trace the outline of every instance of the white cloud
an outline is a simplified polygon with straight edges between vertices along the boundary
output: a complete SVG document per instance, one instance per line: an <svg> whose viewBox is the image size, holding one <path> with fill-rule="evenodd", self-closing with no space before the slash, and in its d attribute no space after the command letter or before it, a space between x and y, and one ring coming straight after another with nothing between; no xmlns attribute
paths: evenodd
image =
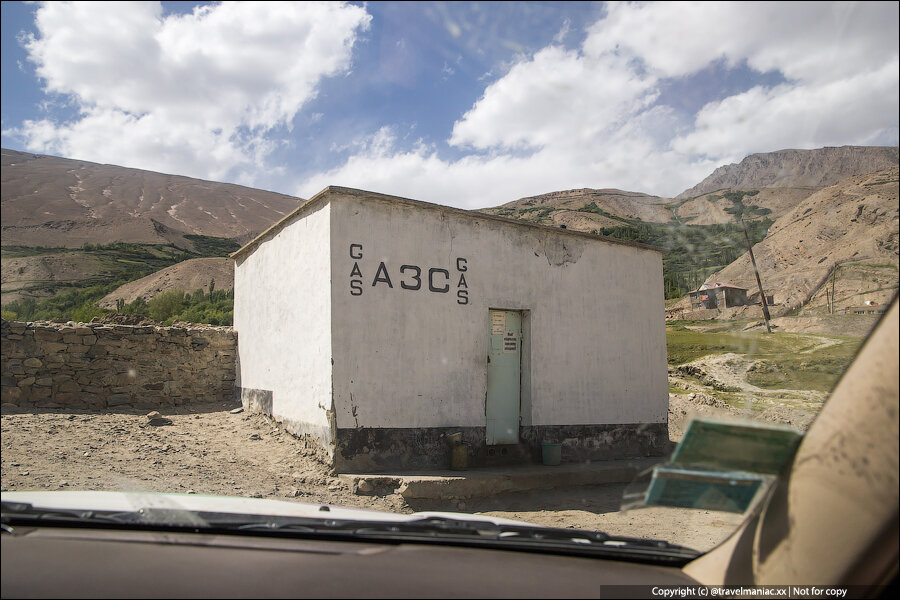
<svg viewBox="0 0 900 600"><path fill-rule="evenodd" d="M420 143L411 149L400 149L396 135L386 127L356 145L360 149L340 166L307 178L292 192L301 197L309 197L329 185L353 187L465 208L479 208L498 205L521 197L558 190L585 187L613 187L639 191L673 187L679 191L694 184L716 166L708 160L685 165L681 156L671 151L659 152L647 128L671 117L663 108L645 113L641 118L633 120L602 143L543 148L527 155L470 155L454 161L440 159L433 147ZM601 177L604 182L602 186L596 184Z"/></svg>
<svg viewBox="0 0 900 600"><path fill-rule="evenodd" d="M340 166L306 180L298 188L306 196L329 184L348 185L467 207L491 205L542 192L579 187L613 187L671 196L697 183L719 165L736 161L753 152L862 143L897 143L898 101L897 3L610 3L606 17L591 26L580 50L567 50L553 44L521 60L485 89L483 96L455 123L448 143L460 149L481 151L457 160L441 160L433 147L398 148L395 140L359 151ZM771 87L757 86L723 98L717 81L704 81L703 74L713 64L781 74L784 82ZM662 83L690 76L712 100L695 115L680 114L667 106Z"/></svg>
<svg viewBox="0 0 900 600"><path fill-rule="evenodd" d="M551 46L540 51L530 60L517 64L502 78L488 87L483 96L454 126L450 142L454 145L469 145L483 149L498 146L509 148L533 147L538 148L552 144L583 143L650 105L657 95L651 90L656 80L635 74L613 56L602 60L590 58L557 46Z"/></svg>
<svg viewBox="0 0 900 600"><path fill-rule="evenodd" d="M744 61L758 71L778 70L790 79L808 81L841 79L897 53L898 39L898 3L876 2L695 2L610 3L608 16L592 26L584 48L587 55L615 52L639 59L647 69L661 77L678 77L698 71L711 62L721 58L735 65Z"/></svg>
<svg viewBox="0 0 900 600"><path fill-rule="evenodd" d="M876 71L865 72L841 80L804 86L782 85L769 89L758 87L707 105L697 114L695 130L672 141L673 148L686 154L706 154L712 156L723 156L741 148L741 155L757 151L791 148L812 148L828 145L865 144L883 128L890 126L891 118L895 124L899 101L897 76L900 64L896 58Z"/></svg>
<svg viewBox="0 0 900 600"><path fill-rule="evenodd" d="M276 128L290 128L292 119L313 96L321 78L348 71L356 33L367 28L371 17L361 7L329 2L236 2L204 6L187 15L164 16L157 2L52 3L40 6L36 21L39 34L27 41L26 48L47 91L72 97L80 109L79 117L67 122L27 121L15 132L30 150L57 153L72 157L213 178L251 179L275 141L268 138Z"/></svg>

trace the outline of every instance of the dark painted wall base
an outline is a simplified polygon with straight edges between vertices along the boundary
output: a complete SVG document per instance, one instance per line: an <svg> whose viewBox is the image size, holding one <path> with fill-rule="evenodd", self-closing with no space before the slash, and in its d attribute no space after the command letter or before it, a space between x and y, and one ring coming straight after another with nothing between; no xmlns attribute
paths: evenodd
<svg viewBox="0 0 900 600"><path fill-rule="evenodd" d="M280 419L286 430L300 438L308 436L333 457L335 471L347 473L366 473L450 469L450 447L447 442L447 435L460 432L464 443L468 445L468 467L479 467L542 463L542 442L562 442L562 461L577 462L660 456L669 451L668 427L665 423L601 425L520 426L520 443L509 445L486 446L486 427L408 428L372 428L338 429ZM237 387L236 392L245 408L273 416L273 396L272 391Z"/></svg>
<svg viewBox="0 0 900 600"><path fill-rule="evenodd" d="M540 463L542 459L541 446L542 442L558 442L563 444L562 455L564 462L581 462L591 460L608 460L662 455L668 451L668 428L666 423L644 424L543 426L520 427L520 444L488 447L485 443L485 427L427 428L366 428L337 430L334 451L334 467L337 472L365 473L445 469L450 468L450 451L445 436L461 431L464 443L469 445L469 467Z"/></svg>

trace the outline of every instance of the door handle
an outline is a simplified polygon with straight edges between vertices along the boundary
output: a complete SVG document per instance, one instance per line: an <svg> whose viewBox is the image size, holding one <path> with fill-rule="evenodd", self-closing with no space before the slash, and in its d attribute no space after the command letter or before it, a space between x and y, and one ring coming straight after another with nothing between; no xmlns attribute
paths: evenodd
<svg viewBox="0 0 900 600"><path fill-rule="evenodd" d="M489 355L488 355L487 359L487 363L489 364L491 363L491 359Z"/></svg>

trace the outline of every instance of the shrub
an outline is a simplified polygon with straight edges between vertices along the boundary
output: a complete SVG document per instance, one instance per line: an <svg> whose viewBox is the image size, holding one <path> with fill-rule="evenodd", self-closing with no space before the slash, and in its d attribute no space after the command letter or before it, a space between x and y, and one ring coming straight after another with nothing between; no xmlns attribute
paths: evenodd
<svg viewBox="0 0 900 600"><path fill-rule="evenodd" d="M89 302L86 302L72 311L72 320L78 322L90 322L95 317L101 317L107 314L107 311L94 304Z"/></svg>
<svg viewBox="0 0 900 600"><path fill-rule="evenodd" d="M185 299L183 290L168 290L158 294L151 299L148 304L148 308L149 316L155 320L160 321L165 321L177 314L184 308Z"/></svg>

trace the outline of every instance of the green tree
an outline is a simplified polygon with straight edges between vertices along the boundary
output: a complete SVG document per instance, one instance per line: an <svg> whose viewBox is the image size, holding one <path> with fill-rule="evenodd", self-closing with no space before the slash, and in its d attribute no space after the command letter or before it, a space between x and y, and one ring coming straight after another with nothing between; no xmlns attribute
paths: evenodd
<svg viewBox="0 0 900 600"><path fill-rule="evenodd" d="M180 290L168 290L158 294L151 299L148 304L148 308L149 316L158 321L165 321L177 314L184 308L185 301L184 292Z"/></svg>

